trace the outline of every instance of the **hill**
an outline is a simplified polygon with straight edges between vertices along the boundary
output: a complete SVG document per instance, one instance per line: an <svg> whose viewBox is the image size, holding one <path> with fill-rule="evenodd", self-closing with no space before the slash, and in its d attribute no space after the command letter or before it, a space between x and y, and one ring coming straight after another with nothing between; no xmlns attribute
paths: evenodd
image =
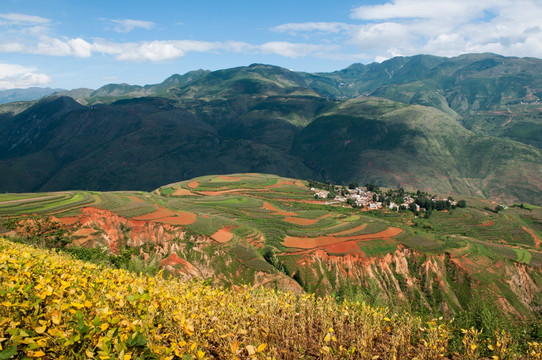
<svg viewBox="0 0 542 360"><path fill-rule="evenodd" d="M488 201L469 197L465 208L447 206L447 210L433 210L431 216L417 216L409 211L367 210L329 204L327 200L317 200L305 181L253 173L202 177L161 187L153 192L118 192L108 193L77 191L53 193L13 194L0 195L0 214L6 234L41 246L58 248L83 258L133 270L154 273L159 271L185 279L198 279L225 286L251 285L332 296L339 300L348 299L359 300L377 306L383 304L420 313L459 315L466 311L491 311L496 308L517 318L533 321L539 317L542 291L542 208L523 205L495 211L495 205ZM477 327L484 327L483 321L470 317ZM391 191L385 190L375 196L382 197Z"/></svg>
<svg viewBox="0 0 542 360"><path fill-rule="evenodd" d="M461 331L451 323L436 319L425 323L421 318L407 314L395 314L384 308L374 308L358 302L345 302L338 304L332 299L242 287L234 290L214 288L195 282L184 282L158 277L140 276L130 273L75 261L69 257L0 239L0 283L4 291L0 292L0 333L12 335L1 340L0 353L1 358L86 358L197 359L251 358L296 359L361 359L374 357L478 359L482 356L504 357L525 355L533 359L541 355L541 345L535 341L524 344L504 330L481 340L478 328ZM29 304L34 304L33 316L24 316Z"/></svg>
<svg viewBox="0 0 542 360"><path fill-rule="evenodd" d="M149 191L161 184L208 174L239 172L266 172L283 176L333 181L337 183L370 182L383 186L400 186L443 193L480 196L505 203L520 202L542 205L542 155L538 136L542 128L539 98L541 60L499 57L492 54L471 54L454 58L421 56L393 58L380 64L355 64L344 70L323 74L300 73L274 66L259 64L210 72L202 70L172 76L160 84L146 85L109 84L97 90L69 92L83 107L61 96L45 98L38 103L0 105L0 131L10 135L0 140L0 168L9 175L0 179L0 191L47 191L80 188L98 190L138 189Z"/></svg>
<svg viewBox="0 0 542 360"><path fill-rule="evenodd" d="M533 145L540 148L542 136L542 124L540 120L540 106L542 79L540 75L542 64L541 59L505 57L493 54L468 54L452 58L447 58L424 55L394 58L387 61L367 65L355 64L346 69L331 73L305 75L311 87L320 93L336 98L353 98L359 96L377 96L409 104L425 105L437 108L460 120L464 126L478 134L505 137Z"/></svg>

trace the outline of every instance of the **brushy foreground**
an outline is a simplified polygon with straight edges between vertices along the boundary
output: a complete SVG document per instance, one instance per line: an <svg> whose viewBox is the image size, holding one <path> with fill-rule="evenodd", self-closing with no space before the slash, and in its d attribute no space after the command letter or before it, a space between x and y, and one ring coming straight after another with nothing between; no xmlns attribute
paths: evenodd
<svg viewBox="0 0 542 360"><path fill-rule="evenodd" d="M425 321L408 314L391 314L387 308L373 308L360 303L346 302L339 304L330 297L322 298L247 287L232 289L215 288L196 282L183 282L159 277L139 276L133 273L103 267L75 260L68 256L0 239L0 359L40 358L45 359L336 359L480 359L483 350L494 359L542 359L542 344L530 343L524 355L515 354L515 345L507 332L496 333L492 341L479 341L479 332L474 329L462 330L460 351L451 352L448 345L453 336L453 323L443 320Z"/></svg>

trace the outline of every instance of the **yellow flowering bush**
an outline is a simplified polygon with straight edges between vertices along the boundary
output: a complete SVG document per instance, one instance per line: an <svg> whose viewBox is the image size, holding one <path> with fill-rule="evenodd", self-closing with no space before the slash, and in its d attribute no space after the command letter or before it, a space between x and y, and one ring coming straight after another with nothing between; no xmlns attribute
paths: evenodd
<svg viewBox="0 0 542 360"><path fill-rule="evenodd" d="M245 287L230 289L210 287L197 282L183 282L173 279L138 275L75 260L68 256L0 239L0 359L144 359L427 359L444 357L449 334L445 323L423 323L419 318L408 315L390 314L387 308L373 308L360 303L346 302L338 304L330 297L318 298L310 294L295 295L291 293ZM526 355L533 359L540 358L540 346L533 344ZM475 336L468 335L468 346L477 345Z"/></svg>

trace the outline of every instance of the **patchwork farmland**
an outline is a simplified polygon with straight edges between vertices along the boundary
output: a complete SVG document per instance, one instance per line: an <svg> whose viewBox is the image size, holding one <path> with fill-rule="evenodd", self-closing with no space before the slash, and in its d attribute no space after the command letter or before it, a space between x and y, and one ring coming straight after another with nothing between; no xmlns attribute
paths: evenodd
<svg viewBox="0 0 542 360"><path fill-rule="evenodd" d="M435 212L428 219L408 211L382 209L368 211L343 204L330 204L324 199L315 199L306 181L261 174L233 174L201 177L163 186L151 192L108 192L74 191L34 194L0 194L0 212L3 236L62 249L80 257L99 252L93 259L140 272L161 271L166 275L190 279L195 278L226 286L253 285L348 298L362 298L367 301L414 303L433 313L456 313L470 306L479 289L487 288L497 295L492 300L505 311L531 319L542 299L542 225L542 209L534 206L511 206L501 211L494 211L495 205L485 200L466 198L467 207ZM378 299L368 298L367 288L378 289Z"/></svg>

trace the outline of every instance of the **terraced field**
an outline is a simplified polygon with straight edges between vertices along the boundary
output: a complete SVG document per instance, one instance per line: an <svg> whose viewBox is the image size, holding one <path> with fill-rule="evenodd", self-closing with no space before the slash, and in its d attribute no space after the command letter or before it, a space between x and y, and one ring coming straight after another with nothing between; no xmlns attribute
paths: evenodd
<svg viewBox="0 0 542 360"><path fill-rule="evenodd" d="M488 201L467 198L468 207L433 213L430 218L415 217L410 211L394 212L387 210L364 211L344 205L330 205L324 200L315 200L305 181L260 174L234 174L203 177L164 186L152 192L92 192L78 191L36 194L0 194L0 215L4 224L0 229L8 236L30 236L28 226L42 217L48 217L63 228L70 248L84 247L105 248L116 257L126 255L146 266L156 266L169 274L187 278L196 277L227 285L253 284L326 294L347 291L359 292L372 281L376 281L384 295L390 299L402 292L402 298L421 297L432 309L440 307L430 302L437 292L450 303L442 312L467 306L459 292L470 292L477 286L490 288L521 314L530 314L532 304L542 300L542 246L542 208L529 206L513 207L498 212L494 211L495 205ZM529 278L529 298L523 299L513 279L517 270ZM458 277L468 276L473 285L464 290L455 289Z"/></svg>

